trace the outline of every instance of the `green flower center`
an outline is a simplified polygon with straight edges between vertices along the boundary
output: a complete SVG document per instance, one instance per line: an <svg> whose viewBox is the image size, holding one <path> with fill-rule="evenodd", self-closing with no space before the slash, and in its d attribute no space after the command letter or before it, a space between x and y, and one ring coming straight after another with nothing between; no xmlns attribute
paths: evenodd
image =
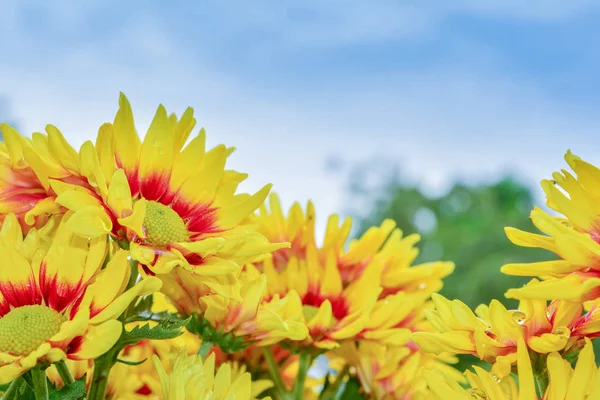
<svg viewBox="0 0 600 400"><path fill-rule="evenodd" d="M37 349L39 345L59 332L61 325L65 320L64 316L53 309L40 305L30 305L17 308L12 310L0 319L0 351L13 353L17 355L26 355Z"/></svg>
<svg viewBox="0 0 600 400"><path fill-rule="evenodd" d="M164 247L170 243L185 242L188 240L188 232L184 222L180 216L173 209L158 202L152 201L146 202L146 212L143 223L146 230L147 237L146 242L153 246Z"/></svg>

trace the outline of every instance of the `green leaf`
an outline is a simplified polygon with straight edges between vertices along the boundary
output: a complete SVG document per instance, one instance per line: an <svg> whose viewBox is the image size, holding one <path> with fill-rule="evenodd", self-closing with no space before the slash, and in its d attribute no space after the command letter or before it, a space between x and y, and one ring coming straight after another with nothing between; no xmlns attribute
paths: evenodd
<svg viewBox="0 0 600 400"><path fill-rule="evenodd" d="M149 311L142 311L138 313L133 313L132 315L128 316L124 323L126 323L151 321L158 322L168 319L172 321L176 319L181 319L175 314L173 314L166 311L156 313Z"/></svg>
<svg viewBox="0 0 600 400"><path fill-rule="evenodd" d="M151 311L153 304L153 296L151 295L147 295L149 296L142 297L139 301L131 311L134 314L138 314L145 311Z"/></svg>
<svg viewBox="0 0 600 400"><path fill-rule="evenodd" d="M57 391L50 393L49 400L77 400L81 399L85 396L86 384L86 376L84 376L70 385L64 387Z"/></svg>
<svg viewBox="0 0 600 400"><path fill-rule="evenodd" d="M30 385L26 384L22 386L18 394L17 399L22 400L36 400L35 395Z"/></svg>
<svg viewBox="0 0 600 400"><path fill-rule="evenodd" d="M217 330L204 318L196 314L192 314L190 323L187 326L187 330L202 338L203 342L212 342L221 349L224 353L232 353L239 352L247 348L249 344L245 344L242 337L237 337L230 332L226 333L221 329Z"/></svg>
<svg viewBox="0 0 600 400"><path fill-rule="evenodd" d="M125 321L125 323L137 322L150 321L159 322L168 319L172 321L180 319L178 315L167 311L156 312L152 312L153 300L153 295L149 295L144 297L133 307L129 313L129 315Z"/></svg>
<svg viewBox="0 0 600 400"><path fill-rule="evenodd" d="M140 361L131 361L119 359L117 359L117 362L131 366L137 366L142 364L148 359L146 358Z"/></svg>
<svg viewBox="0 0 600 400"><path fill-rule="evenodd" d="M351 377L345 384L344 389L340 398L340 400L365 400L366 398L360 391L361 387L360 383L356 377Z"/></svg>
<svg viewBox="0 0 600 400"><path fill-rule="evenodd" d="M179 336L183 334L183 328L190 322L191 318L183 320L176 318L168 318L159 322L158 325L151 327L149 323L139 326L134 327L131 331L124 331L119 341L119 345L123 347L135 344L145 339L152 340L156 340L171 339Z"/></svg>
<svg viewBox="0 0 600 400"><path fill-rule="evenodd" d="M328 371L326 375L324 380L324 384L319 395L319 399L322 399L325 393L327 393L327 389L329 388L331 384L329 380L331 375L329 371Z"/></svg>

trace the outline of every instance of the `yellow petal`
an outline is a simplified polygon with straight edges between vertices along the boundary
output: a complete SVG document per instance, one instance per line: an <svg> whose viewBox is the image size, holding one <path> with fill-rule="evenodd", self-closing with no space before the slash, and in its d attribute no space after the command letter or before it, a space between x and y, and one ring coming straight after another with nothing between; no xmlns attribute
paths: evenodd
<svg viewBox="0 0 600 400"><path fill-rule="evenodd" d="M118 340L122 332L122 322L115 320L109 320L100 325L96 326L90 325L87 332L76 349L68 355L69 358L75 360L81 360L94 359L107 352Z"/></svg>
<svg viewBox="0 0 600 400"><path fill-rule="evenodd" d="M162 283L157 277L146 277L130 289L117 298L98 314L89 321L94 324L97 324L110 319L118 317L137 297L144 296L160 290Z"/></svg>
<svg viewBox="0 0 600 400"><path fill-rule="evenodd" d="M141 193L147 199L152 200L156 200L160 198L168 188L169 175L173 164L173 132L164 106L160 105L150 126L142 144L138 169L138 177Z"/></svg>
<svg viewBox="0 0 600 400"><path fill-rule="evenodd" d="M52 157L62 164L65 169L74 174L79 174L80 169L79 166L79 159L77 151L68 143L60 131L54 125L46 125L46 131L48 134L48 146Z"/></svg>
<svg viewBox="0 0 600 400"><path fill-rule="evenodd" d="M124 169L128 177L134 175L137 169L141 144L135 128L133 115L130 104L128 100L122 92L119 99L119 108L114 121L115 152L117 164Z"/></svg>

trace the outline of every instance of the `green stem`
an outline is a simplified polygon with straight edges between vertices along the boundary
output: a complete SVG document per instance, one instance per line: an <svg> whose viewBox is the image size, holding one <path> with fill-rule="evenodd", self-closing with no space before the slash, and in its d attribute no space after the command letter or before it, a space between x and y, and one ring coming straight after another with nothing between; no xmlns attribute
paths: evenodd
<svg viewBox="0 0 600 400"><path fill-rule="evenodd" d="M45 371L41 367L37 367L30 370L31 378L32 378L33 388L35 395L36 400L49 400L49 394L46 375Z"/></svg>
<svg viewBox="0 0 600 400"><path fill-rule="evenodd" d="M116 362L118 353L117 349L113 347L113 349L94 360L94 369L91 383L87 399L90 400L104 400L105 398L106 388L110 371L113 366Z"/></svg>
<svg viewBox="0 0 600 400"><path fill-rule="evenodd" d="M132 288L136 284L139 277L138 267L138 263L135 259L130 259L130 277L127 285L124 292ZM121 321L125 321L129 315L131 311L135 306L139 297L136 297L129 305L120 317Z"/></svg>
<svg viewBox="0 0 600 400"><path fill-rule="evenodd" d="M332 400L336 398L343 382L345 378L348 373L350 368L348 364L346 364L341 371L339 371L334 382L330 385L327 388L321 395L320 398L322 400Z"/></svg>
<svg viewBox="0 0 600 400"><path fill-rule="evenodd" d="M202 341L202 342L199 349L197 353L201 356L202 360L205 360L214 345L214 343L210 341Z"/></svg>
<svg viewBox="0 0 600 400"><path fill-rule="evenodd" d="M75 381L71 374L67 365L65 361L63 360L62 360L55 364L55 366L64 385L67 386L73 384Z"/></svg>
<svg viewBox="0 0 600 400"><path fill-rule="evenodd" d="M280 372L272 351L270 347L262 347L263 351L267 364L269 373L274 384L276 392L281 400L287 399L288 395L285 385L280 374Z"/></svg>
<svg viewBox="0 0 600 400"><path fill-rule="evenodd" d="M307 375L308 370L312 363L312 358L310 353L306 350L302 350L300 353L299 366L295 384L294 385L292 393L292 399L297 400L302 400L304 395L305 386L305 382Z"/></svg>
<svg viewBox="0 0 600 400"><path fill-rule="evenodd" d="M543 397L545 393L549 383L549 379L548 375L545 370L544 373L542 373L534 375L534 378L536 390L539 398Z"/></svg>
<svg viewBox="0 0 600 400"><path fill-rule="evenodd" d="M118 355L122 349L122 347L116 345L107 352L94 360L94 369L87 400L104 400L105 398L106 388L110 371L117 361ZM131 274L127 285L124 291L128 290L136 284L139 274L137 267L138 262L132 259L130 261ZM125 321L130 312L135 306L137 299L137 297L120 316L119 321ZM121 247L124 246L120 243Z"/></svg>
<svg viewBox="0 0 600 400"><path fill-rule="evenodd" d="M9 400L16 399L19 391L21 387L25 381L21 378L23 377L19 377L14 380L13 380L8 389L2 396L2 400Z"/></svg>

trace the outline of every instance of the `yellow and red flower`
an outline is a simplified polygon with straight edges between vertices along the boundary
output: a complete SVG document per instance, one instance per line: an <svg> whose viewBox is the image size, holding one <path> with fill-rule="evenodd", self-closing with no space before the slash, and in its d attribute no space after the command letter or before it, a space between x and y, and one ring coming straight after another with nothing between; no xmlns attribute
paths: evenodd
<svg viewBox="0 0 600 400"><path fill-rule="evenodd" d="M394 228L394 222L385 221L382 226L370 229L358 240L352 242L346 251L344 244L350 231L350 219L339 226L339 218L335 215L330 217L323 246L318 247L315 241L314 223L315 219L314 207L310 201L305 214L298 204L293 205L287 218L283 214L278 198L271 194L269 211L265 206L261 207L260 213L251 221L260 225L259 231L271 240L289 241L292 247L275 251L273 256L246 268L246 274L256 269L267 276L267 291L264 302L276 297L281 298L293 293L299 296L303 312L302 318L310 333L304 344L332 350L345 340L372 340L388 344L406 343L412 331L411 326L433 291L441 289L441 278L452 271L453 263L438 263L408 268L418 251L412 247L417 237L401 238L401 232Z"/></svg>
<svg viewBox="0 0 600 400"><path fill-rule="evenodd" d="M73 232L86 237L97 237L108 233L125 246L129 245L132 257L148 268L153 273L166 273L178 265L205 277L208 287L216 277L240 271L238 267L286 244L271 244L262 236L240 223L263 202L272 185L266 185L254 195L235 194L238 184L246 178L246 174L225 170L226 159L232 150L221 145L205 152L205 135L203 130L183 148L195 124L193 111L190 107L179 120L174 116L169 117L163 105L159 107L143 141L137 135L129 102L122 94L114 124L107 123L101 126L95 145L88 141L83 144L79 153L69 152L85 180L85 184L46 176L45 181L56 195L56 203L73 212L69 225Z"/></svg>
<svg viewBox="0 0 600 400"><path fill-rule="evenodd" d="M126 251L122 250L113 255L105 269L101 269L108 249L107 236L100 236L90 240L74 235L66 226L72 214L66 213L52 236L52 242L46 253L43 242L38 248L31 248L39 231L34 229L30 231L27 237L23 238L15 216L9 215L5 220L2 231L12 233L1 236L0 245L0 257L3 261L0 267L0 383L7 383L40 363L50 363L65 359L80 360L93 359L108 351L118 339L122 330L122 323L116 319L137 296L154 292L160 288L160 280L153 277L144 279L130 289L125 291L131 273Z"/></svg>
<svg viewBox="0 0 600 400"><path fill-rule="evenodd" d="M542 187L547 197L547 205L562 214L567 218L553 217L537 208L532 211L531 218L535 226L546 235L535 234L512 228L506 228L507 236L514 244L526 247L535 247L548 250L559 256L559 260L520 264L509 264L502 267L502 272L511 275L542 277L543 281L539 285L509 290L505 295L510 298L526 298L552 300L557 299L579 302L594 300L600 297L600 193L598 189L600 182L600 170L567 151L565 158L568 164L576 172L576 177L565 170L553 174L553 180L542 180Z"/></svg>
<svg viewBox="0 0 600 400"><path fill-rule="evenodd" d="M203 278L195 275L185 269L177 269L166 275L158 275L163 282L163 291L170 299L181 314L186 315L197 314L207 320L212 327L225 333L231 333L237 337L241 337L246 344L269 345L285 339L296 340L303 340L307 335L307 329L302 320L302 306L296 293L289 293L282 298L274 297L265 301L266 277L257 273L253 274L246 272L236 278L240 285L240 298L236 299L218 294L211 294L209 289L203 282Z"/></svg>
<svg viewBox="0 0 600 400"><path fill-rule="evenodd" d="M353 343L345 343L335 353L343 358L355 372L366 394L378 399L394 400L419 398L428 392L423 370L433 368L451 381L462 381L463 379L460 373L447 363L456 363L457 359L448 355L436 356L422 352L413 344L405 346L386 346L372 342L362 341L357 344Z"/></svg>
<svg viewBox="0 0 600 400"><path fill-rule="evenodd" d="M446 352L453 354L471 354L495 364L493 371L502 378L509 373L512 364L516 363L518 341L522 338L531 350L539 354L547 354L551 352L566 353L580 349L586 338L593 338L600 335L600 315L597 308L593 308L582 316L583 307L581 303L573 303L560 300L556 300L548 304L543 300L521 300L518 310L507 310L498 300L493 300L489 306L480 305L474 313L463 303L457 300L450 301L439 295L433 295L436 311L427 311L427 318L437 332L421 332L413 334L413 340L426 351L438 354ZM534 279L528 286L539 285Z"/></svg>
<svg viewBox="0 0 600 400"><path fill-rule="evenodd" d="M13 128L3 122L0 128L6 143L0 143L0 223L10 213L15 214L26 234L30 226L42 227L51 215L64 212L61 206L55 202L56 195L49 181L56 180L84 186L88 183L82 178L79 160L77 153L67 142L60 131L50 124L46 128L47 135L37 132L33 134L31 139L23 137Z"/></svg>
<svg viewBox="0 0 600 400"><path fill-rule="evenodd" d="M153 355L152 359L159 374L162 390L162 400L195 400L200 399L223 400L231 399L240 400L252 400L266 389L263 381L257 385L252 381L250 373L234 369L227 363L221 365L215 373L215 355L211 354L204 362L199 356L191 356L181 352L172 363L171 372L167 373L158 357Z"/></svg>
<svg viewBox="0 0 600 400"><path fill-rule="evenodd" d="M588 339L578 358L575 368L572 367L570 362L564 359L556 352L550 353L547 358L547 371L548 385L539 398L536 392L536 383L534 379L534 371L524 340L520 339L517 345L517 356L518 386L512 376L507 376L500 379L493 374L477 366L473 366L474 372L466 371L465 375L469 384L468 388L462 387L459 383L435 370L426 371L424 375L431 393L425 399L434 400L444 400L448 399L469 400L476 398L495 400L556 400L569 399L592 400L600 398L600 374L595 363L594 351L591 343Z"/></svg>

